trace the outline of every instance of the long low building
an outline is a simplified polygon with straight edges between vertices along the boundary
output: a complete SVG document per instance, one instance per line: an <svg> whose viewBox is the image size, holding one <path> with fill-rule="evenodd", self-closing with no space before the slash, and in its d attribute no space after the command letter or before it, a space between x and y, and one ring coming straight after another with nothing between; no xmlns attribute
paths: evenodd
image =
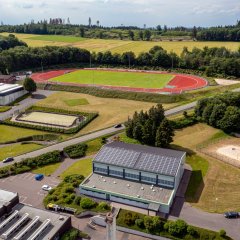
<svg viewBox="0 0 240 240"><path fill-rule="evenodd" d="M3 190L0 190L0 240L55 240L59 239L65 232L71 228L71 220L70 216L65 215L41 209L36 208L23 204L19 203L19 198L17 193L14 193Z"/></svg>
<svg viewBox="0 0 240 240"><path fill-rule="evenodd" d="M24 90L23 86L16 84L10 84L0 83L0 105L7 105L13 102L20 97L26 94L27 92L28 91Z"/></svg>
<svg viewBox="0 0 240 240"><path fill-rule="evenodd" d="M184 171L184 165L186 156L185 152L146 146L133 144L128 144L120 142L113 142L102 147L96 156L93 161L93 173L80 184L80 193L85 195L112 201L143 208L156 213L158 212L169 213L172 204Z"/></svg>

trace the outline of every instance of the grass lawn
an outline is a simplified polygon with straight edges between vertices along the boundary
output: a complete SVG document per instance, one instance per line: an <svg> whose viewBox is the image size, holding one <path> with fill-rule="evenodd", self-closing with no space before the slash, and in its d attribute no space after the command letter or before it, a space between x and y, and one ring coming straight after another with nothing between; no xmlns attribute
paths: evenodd
<svg viewBox="0 0 240 240"><path fill-rule="evenodd" d="M19 155L36 150L41 148L44 146L37 144L30 143L28 144L24 144L18 143L10 146L1 147L0 150L0 161L8 157L14 157L18 155Z"/></svg>
<svg viewBox="0 0 240 240"><path fill-rule="evenodd" d="M61 162L57 163L56 163L41 167L38 168L32 171L32 173L39 174L43 174L47 176L52 174L58 169L61 164Z"/></svg>
<svg viewBox="0 0 240 240"><path fill-rule="evenodd" d="M119 133L120 141L131 144L139 144L141 143L137 140L130 138L126 136L125 132L124 132L120 134Z"/></svg>
<svg viewBox="0 0 240 240"><path fill-rule="evenodd" d="M157 103L142 102L123 99L119 99L101 98L85 94L76 93L68 92L57 92L40 101L36 104L41 106L61 108L63 109L80 111L85 112L98 112L99 116L81 130L78 134L85 134L94 131L109 127L119 123L124 122L128 119L128 116L132 116L135 111L139 111L143 110L146 111ZM64 101L74 99L82 99L82 98L86 99L90 103L87 105L80 105L72 107L68 106ZM168 109L177 105L176 103L172 104L164 104L164 108Z"/></svg>
<svg viewBox="0 0 240 240"><path fill-rule="evenodd" d="M213 47L225 47L232 50L238 50L239 46L239 42L217 42L213 41L209 42L188 41L176 42L165 41L159 42L149 41L135 41L103 39L89 39L72 36L46 35L40 35L26 34L14 33L15 36L24 41L30 46L33 47L50 45L51 46L72 46L86 49L91 51L100 52L104 52L108 50L114 53L121 53L129 51L133 51L137 55L142 52L149 51L152 47L157 45L162 47L169 52L173 51L179 55L182 51L183 47L187 46L190 51L195 47L201 48L201 50L204 46ZM1 33L1 35L7 35L10 33Z"/></svg>
<svg viewBox="0 0 240 240"><path fill-rule="evenodd" d="M5 112L11 109L13 107L9 106L0 106L0 113L3 112Z"/></svg>
<svg viewBox="0 0 240 240"><path fill-rule="evenodd" d="M0 143L6 142L7 141L11 141L15 140L19 138L35 135L42 135L47 134L47 132L35 130L28 129L16 127L4 125L0 125Z"/></svg>
<svg viewBox="0 0 240 240"><path fill-rule="evenodd" d="M78 160L67 169L60 175L61 179L64 179L66 176L75 174L79 174L85 176L83 177L87 177L92 171L92 159L89 158L89 159Z"/></svg>
<svg viewBox="0 0 240 240"><path fill-rule="evenodd" d="M176 132L173 144L177 145L184 149L193 151L196 153L187 158L187 163L191 165L193 172L186 195L186 200L190 202L194 206L209 212L217 212L221 213L227 211L240 211L239 193L240 191L240 169L237 168L203 154L197 150L197 146L201 145L204 143L217 139L226 137L224 133L205 124L200 123ZM203 181L200 179L203 178Z"/></svg>
<svg viewBox="0 0 240 240"><path fill-rule="evenodd" d="M64 103L71 107L82 105L86 105L90 103L86 100L88 99L81 98L83 99L74 99L64 100Z"/></svg>
<svg viewBox="0 0 240 240"><path fill-rule="evenodd" d="M79 70L51 79L51 81L64 82L70 83L89 84L99 85L118 86L133 87L142 88L162 88L168 84L168 82L175 76L168 74L159 74L145 73L119 72L109 71L87 70Z"/></svg>

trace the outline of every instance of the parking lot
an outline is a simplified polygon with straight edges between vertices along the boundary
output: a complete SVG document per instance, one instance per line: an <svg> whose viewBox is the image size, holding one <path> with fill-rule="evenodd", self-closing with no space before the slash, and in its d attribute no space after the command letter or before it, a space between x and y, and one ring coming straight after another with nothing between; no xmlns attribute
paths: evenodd
<svg viewBox="0 0 240 240"><path fill-rule="evenodd" d="M36 207L42 207L42 203L44 196L48 193L40 188L45 184L50 185L48 186L54 187L58 185L60 181L57 179L53 177L48 177L44 176L44 178L40 181L36 181L35 178L35 174L31 173L22 173L24 174L17 175L2 179L0 179L0 188L5 190L14 192L18 192L21 204L22 203L27 204Z"/></svg>

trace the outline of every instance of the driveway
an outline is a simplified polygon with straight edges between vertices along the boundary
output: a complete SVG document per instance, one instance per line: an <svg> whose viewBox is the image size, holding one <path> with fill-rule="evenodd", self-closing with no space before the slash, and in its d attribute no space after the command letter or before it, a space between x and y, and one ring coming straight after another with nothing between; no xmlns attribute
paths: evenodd
<svg viewBox="0 0 240 240"><path fill-rule="evenodd" d="M0 117L0 121L6 120L6 119L11 117L13 115L15 111L22 111L33 105L39 101L45 98L54 93L53 91L42 90L38 90L33 94L33 98L29 97L25 99L18 103L20 104L16 106L11 107L13 108L9 110L9 111L1 113Z"/></svg>

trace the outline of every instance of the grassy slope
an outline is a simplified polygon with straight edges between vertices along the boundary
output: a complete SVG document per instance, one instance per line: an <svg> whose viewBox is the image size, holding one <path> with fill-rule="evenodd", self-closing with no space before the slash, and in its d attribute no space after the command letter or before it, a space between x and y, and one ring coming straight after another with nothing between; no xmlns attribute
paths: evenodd
<svg viewBox="0 0 240 240"><path fill-rule="evenodd" d="M51 95L47 98L41 101L37 104L43 105L49 107L57 107L66 109L71 110L77 110L85 112L99 112L99 116L78 133L81 134L85 134L91 131L95 131L101 129L112 126L120 122L123 122L127 120L128 116L132 116L135 111L139 111L143 109L145 111L154 105L157 105L154 103L150 103L120 99L112 99L95 97L90 95L76 93L66 92L59 92ZM78 98L84 98L90 103L87 105L81 105L73 107L69 107L64 101ZM167 109L171 107L176 106L176 104L167 104L163 106Z"/></svg>
<svg viewBox="0 0 240 240"><path fill-rule="evenodd" d="M44 46L48 45L55 46L69 46L69 45L81 48L85 48L91 51L102 52L109 50L115 53L120 53L128 51L134 51L137 56L140 52L147 51L151 48L156 45L161 46L169 52L172 50L178 54L180 54L185 45L190 51L194 47L203 48L204 46L215 47L220 47L224 46L232 50L238 50L240 44L237 42L185 42L187 41L179 42L169 42L165 41L161 42L134 41L134 42L130 41L98 39L86 39L78 38L73 36L46 36L27 34L20 34L14 33L19 39L23 40L30 46L36 47L37 46ZM3 35L8 35L8 33L0 33ZM75 41L77 38L79 41Z"/></svg>
<svg viewBox="0 0 240 240"><path fill-rule="evenodd" d="M168 74L160 74L138 73L118 72L104 71L100 71L80 70L51 79L51 81L62 82L86 84L106 85L115 86L137 87L140 88L162 88L167 85L169 81L174 77Z"/></svg>
<svg viewBox="0 0 240 240"><path fill-rule="evenodd" d="M9 146L1 147L0 150L0 161L8 157L12 157L26 153L32 151L42 148L42 145L34 144L23 144L20 143Z"/></svg>
<svg viewBox="0 0 240 240"><path fill-rule="evenodd" d="M65 103L69 106L72 107L81 105L85 105L89 104L87 100L83 98L81 99L75 99L65 100L64 103Z"/></svg>
<svg viewBox="0 0 240 240"><path fill-rule="evenodd" d="M60 175L61 179L64 179L66 176L74 174L79 174L85 176L83 177L87 177L92 171L92 159L82 159L77 161L67 169Z"/></svg>
<svg viewBox="0 0 240 240"><path fill-rule="evenodd" d="M0 125L0 143L8 141L16 140L16 139L33 135L41 135L46 134L46 132L35 130L26 129L22 128L15 127L3 125Z"/></svg>
<svg viewBox="0 0 240 240"><path fill-rule="evenodd" d="M61 164L61 162L57 163L56 163L41 167L38 168L33 170L32 173L39 174L43 174L47 176L52 174L58 169Z"/></svg>
<svg viewBox="0 0 240 240"><path fill-rule="evenodd" d="M174 140L174 144L191 151L194 154L187 158L187 163L190 164L194 172L186 195L187 199L192 205L200 208L206 211L213 212L222 212L232 210L240 210L239 196L240 188L240 170L213 158L203 155L197 151L197 147L203 143L208 142L217 138L223 138L226 136L220 131L204 124L197 124L197 125L183 129L184 130L177 131ZM201 176L205 178L202 182ZM199 185L200 189L195 189ZM195 192L195 196L191 195Z"/></svg>

